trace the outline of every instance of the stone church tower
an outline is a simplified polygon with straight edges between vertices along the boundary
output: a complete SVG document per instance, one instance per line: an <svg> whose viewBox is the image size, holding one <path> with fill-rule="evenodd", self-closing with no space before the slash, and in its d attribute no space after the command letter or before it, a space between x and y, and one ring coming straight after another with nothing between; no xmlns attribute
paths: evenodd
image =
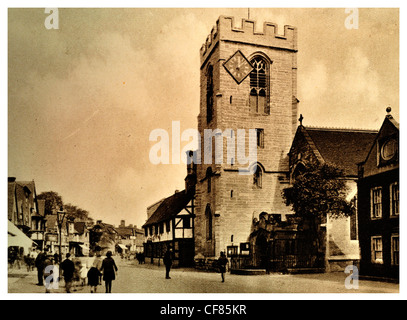
<svg viewBox="0 0 407 320"><path fill-rule="evenodd" d="M200 113L198 117L198 129L201 135L201 161L197 163L197 169L195 235L195 253L207 257L216 257L229 246L248 242L253 219L258 218L260 213L281 214L283 220L292 211L284 203L281 193L289 184L289 169L288 154L297 126L297 29L291 26L284 26L284 34L280 34L276 24L265 22L262 32L256 32L255 21L243 20L241 28L236 28L234 18L221 16L200 51L201 62L200 71ZM203 153L211 148L206 145L204 136L207 129L220 130L223 147L222 161L215 160L215 156L208 160ZM246 157L249 153L249 130L255 130L257 159L254 163L240 164L234 155L239 147L244 147ZM245 131L244 146L240 140L231 156L227 156L227 137L236 138L239 129ZM243 173L238 170L244 167L252 169ZM217 139L218 134L214 134L212 140Z"/></svg>

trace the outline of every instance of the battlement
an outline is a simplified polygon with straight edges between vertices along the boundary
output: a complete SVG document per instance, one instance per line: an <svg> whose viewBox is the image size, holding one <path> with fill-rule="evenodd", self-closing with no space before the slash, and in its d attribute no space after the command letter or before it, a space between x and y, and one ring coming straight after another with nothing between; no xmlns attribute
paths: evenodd
<svg viewBox="0 0 407 320"><path fill-rule="evenodd" d="M212 29L205 42L200 49L201 58L201 62L205 61L213 49L220 40L229 41L252 44L292 51L297 51L297 30L294 26L284 25L284 34L282 35L278 33L278 25L274 23L266 22L263 23L263 32L256 32L256 21L246 19L242 19L242 27L235 27L235 21L234 17L224 16L220 16L215 25Z"/></svg>

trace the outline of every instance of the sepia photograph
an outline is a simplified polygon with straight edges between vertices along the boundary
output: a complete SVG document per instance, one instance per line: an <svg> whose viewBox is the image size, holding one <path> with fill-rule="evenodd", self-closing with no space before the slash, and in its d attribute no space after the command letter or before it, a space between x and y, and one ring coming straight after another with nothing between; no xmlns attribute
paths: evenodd
<svg viewBox="0 0 407 320"><path fill-rule="evenodd" d="M124 7L77 8L6 7L7 22L5 140L7 187L3 192L4 209L7 213L7 244L4 249L7 299L22 293L37 299L43 294L90 299L106 294L170 294L213 294L266 294L269 300L276 294L383 294L397 297L400 292L400 203L399 188L400 132L400 10L396 7L329 8L305 7L253 7L239 2L240 7L165 7L138 8ZM246 306L221 306L190 309L163 304L160 315L246 314Z"/></svg>

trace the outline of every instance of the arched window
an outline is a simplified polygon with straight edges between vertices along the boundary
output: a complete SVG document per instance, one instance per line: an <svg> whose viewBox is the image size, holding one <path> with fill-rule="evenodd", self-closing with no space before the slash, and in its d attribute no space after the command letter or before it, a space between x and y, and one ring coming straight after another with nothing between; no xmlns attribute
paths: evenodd
<svg viewBox="0 0 407 320"><path fill-rule="evenodd" d="M213 66L209 65L207 72L207 82L206 99L207 111L206 109L207 117L207 123L210 123L213 117L213 97L214 93L213 84Z"/></svg>
<svg viewBox="0 0 407 320"><path fill-rule="evenodd" d="M211 187L212 172L212 168L210 167L208 167L206 172L207 188L207 192L210 193L212 188Z"/></svg>
<svg viewBox="0 0 407 320"><path fill-rule="evenodd" d="M251 112L257 113L261 113L270 114L269 99L269 64L264 58L260 56L256 56L250 61L253 66L253 70L250 74L250 95L249 100L250 108Z"/></svg>
<svg viewBox="0 0 407 320"><path fill-rule="evenodd" d="M262 167L261 169L260 165L256 164L255 166L255 170L253 176L253 184L258 188L262 188Z"/></svg>
<svg viewBox="0 0 407 320"><path fill-rule="evenodd" d="M297 177L305 172L305 165L301 162L299 162L296 166L294 170L293 169L292 179L294 182L297 178Z"/></svg>
<svg viewBox="0 0 407 320"><path fill-rule="evenodd" d="M205 212L206 222L206 239L208 240L212 240L212 236L213 230L212 231L213 221L212 212L209 204L207 204Z"/></svg>

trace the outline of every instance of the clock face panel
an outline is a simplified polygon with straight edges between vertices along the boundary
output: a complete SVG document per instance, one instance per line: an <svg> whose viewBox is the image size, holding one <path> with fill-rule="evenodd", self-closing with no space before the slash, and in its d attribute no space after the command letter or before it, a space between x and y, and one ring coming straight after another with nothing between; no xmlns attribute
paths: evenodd
<svg viewBox="0 0 407 320"><path fill-rule="evenodd" d="M397 141L395 139L391 139L385 143L382 147L381 151L381 155L383 159L383 160L388 161L390 160L396 155L398 147Z"/></svg>
<svg viewBox="0 0 407 320"><path fill-rule="evenodd" d="M237 50L224 64L225 69L227 70L237 83L240 84L250 73L253 69L253 67L249 61L247 59L240 50Z"/></svg>

